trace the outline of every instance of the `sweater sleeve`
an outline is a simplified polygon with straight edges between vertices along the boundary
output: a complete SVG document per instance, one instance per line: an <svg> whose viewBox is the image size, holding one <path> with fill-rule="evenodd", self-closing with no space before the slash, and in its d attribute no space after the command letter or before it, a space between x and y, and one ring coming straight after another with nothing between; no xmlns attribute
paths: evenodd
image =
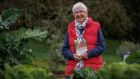
<svg viewBox="0 0 140 79"><path fill-rule="evenodd" d="M105 42L104 37L102 33L101 29L99 29L97 39L97 46L96 47L92 49L87 51L88 55L88 59L89 58L100 55L101 53L102 55L102 53L105 49Z"/></svg>
<svg viewBox="0 0 140 79"><path fill-rule="evenodd" d="M62 48L62 54L66 60L67 58L68 60L73 59L73 54L70 50L69 42L68 33L69 32L67 32L64 39L64 44Z"/></svg>

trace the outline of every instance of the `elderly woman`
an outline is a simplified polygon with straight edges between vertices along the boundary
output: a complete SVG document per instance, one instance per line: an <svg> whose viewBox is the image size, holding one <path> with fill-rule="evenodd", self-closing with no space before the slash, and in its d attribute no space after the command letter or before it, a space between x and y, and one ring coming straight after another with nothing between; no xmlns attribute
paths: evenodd
<svg viewBox="0 0 140 79"><path fill-rule="evenodd" d="M94 21L91 17L88 17L88 10L86 6L81 2L79 2L74 5L73 6L72 10L75 20L69 23L68 28L64 41L64 45L62 49L62 53L65 59L67 59L66 64L65 75L67 79L71 74L72 76L72 70L80 68L86 67L90 67L94 70L98 70L103 66L102 59L101 55L105 48L105 41L102 33L100 28L100 24L99 23Z"/></svg>

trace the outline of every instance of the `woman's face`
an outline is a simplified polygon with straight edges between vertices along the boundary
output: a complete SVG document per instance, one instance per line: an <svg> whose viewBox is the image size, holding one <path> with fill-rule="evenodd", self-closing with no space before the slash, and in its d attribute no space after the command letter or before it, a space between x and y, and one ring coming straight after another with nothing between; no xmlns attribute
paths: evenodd
<svg viewBox="0 0 140 79"><path fill-rule="evenodd" d="M81 10L77 10L74 14L74 16L75 20L76 20L81 23L82 23L87 16L87 12Z"/></svg>

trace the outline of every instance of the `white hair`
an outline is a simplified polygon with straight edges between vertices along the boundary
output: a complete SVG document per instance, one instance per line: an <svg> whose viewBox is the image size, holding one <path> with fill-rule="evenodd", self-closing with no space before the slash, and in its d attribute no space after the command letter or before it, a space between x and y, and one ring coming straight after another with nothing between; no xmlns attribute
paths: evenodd
<svg viewBox="0 0 140 79"><path fill-rule="evenodd" d="M74 4L72 10L73 14L77 11L79 10L87 12L87 6L81 2L77 2L79 3Z"/></svg>

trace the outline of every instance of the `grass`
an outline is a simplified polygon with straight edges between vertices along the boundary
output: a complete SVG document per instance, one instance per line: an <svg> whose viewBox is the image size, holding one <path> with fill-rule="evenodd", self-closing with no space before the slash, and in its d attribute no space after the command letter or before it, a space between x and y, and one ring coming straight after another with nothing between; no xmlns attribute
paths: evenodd
<svg viewBox="0 0 140 79"><path fill-rule="evenodd" d="M106 51L105 49L104 54L111 55L116 55L116 52L119 47L121 44L121 42L117 40L112 40L106 39Z"/></svg>
<svg viewBox="0 0 140 79"><path fill-rule="evenodd" d="M43 57L43 60L46 56L49 49L47 49L47 45L48 47L47 42L43 41L45 42L41 42L34 40L32 40L27 43L27 47L31 48L35 54L37 58L42 59Z"/></svg>
<svg viewBox="0 0 140 79"><path fill-rule="evenodd" d="M53 47L54 44L51 44L51 45L47 43L47 40L43 41L44 42L40 42L33 40L32 40L28 42L27 46L32 49L35 53L36 57L36 59L34 59L32 64L39 67L43 67L47 68L55 74L55 76L59 76L60 78L61 74L63 77L64 73L65 65L64 60L61 62L62 59L61 60L58 55L62 52L61 51L55 52L56 49L58 50L59 48L60 47L56 48L55 48L56 46ZM61 56L61 58L64 58L62 56ZM55 49L53 49L54 47Z"/></svg>
<svg viewBox="0 0 140 79"><path fill-rule="evenodd" d="M118 62L122 61L120 57L116 55L103 55L103 60L105 65L107 65L113 62Z"/></svg>
<svg viewBox="0 0 140 79"><path fill-rule="evenodd" d="M112 40L106 39L106 49L103 53L102 55L103 57L104 64L107 65L113 62L118 62L122 61L120 56L119 55L118 56L116 52L119 47L121 44L121 42L117 40Z"/></svg>

